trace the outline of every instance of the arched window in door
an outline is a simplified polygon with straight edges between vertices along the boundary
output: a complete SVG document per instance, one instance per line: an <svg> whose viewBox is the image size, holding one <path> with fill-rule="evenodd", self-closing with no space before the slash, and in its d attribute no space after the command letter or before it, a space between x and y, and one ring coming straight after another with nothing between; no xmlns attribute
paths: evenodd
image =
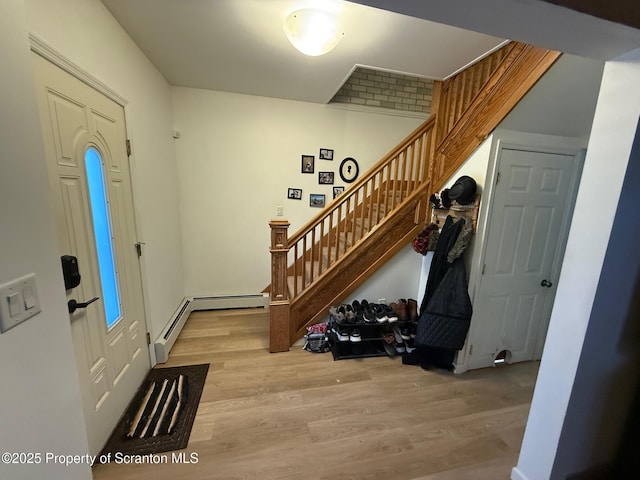
<svg viewBox="0 0 640 480"><path fill-rule="evenodd" d="M96 247L106 319L107 328L111 328L121 316L121 311L117 280L117 273L114 258L113 238L111 232L111 227L108 203L105 187L103 165L102 159L99 152L91 146L85 154L85 163Z"/></svg>

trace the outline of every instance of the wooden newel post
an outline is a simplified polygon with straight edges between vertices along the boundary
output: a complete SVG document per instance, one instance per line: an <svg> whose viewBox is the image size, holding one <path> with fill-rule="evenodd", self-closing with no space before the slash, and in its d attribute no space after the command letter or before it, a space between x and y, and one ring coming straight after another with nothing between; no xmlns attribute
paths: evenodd
<svg viewBox="0 0 640 480"><path fill-rule="evenodd" d="M270 316L270 345L269 349L271 353L288 351L290 344L289 298L288 294L287 277L288 241L288 232L289 222L285 220L273 220L269 223L271 230L271 244L270 248L272 268L271 277Z"/></svg>

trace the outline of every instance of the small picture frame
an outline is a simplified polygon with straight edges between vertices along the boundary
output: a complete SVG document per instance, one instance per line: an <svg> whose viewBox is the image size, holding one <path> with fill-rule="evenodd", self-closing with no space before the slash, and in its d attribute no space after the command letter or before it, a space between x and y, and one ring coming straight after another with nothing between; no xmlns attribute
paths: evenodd
<svg viewBox="0 0 640 480"><path fill-rule="evenodd" d="M314 172L314 163L315 157L312 155L302 155L301 168L301 172L304 173L309 173L313 174Z"/></svg>
<svg viewBox="0 0 640 480"><path fill-rule="evenodd" d="M310 194L310 201L309 206L312 207L319 208L323 208L325 205L325 195L323 194Z"/></svg>
<svg viewBox="0 0 640 480"><path fill-rule="evenodd" d="M330 185L334 184L334 172L328 172L324 171L326 172L319 172L318 174L318 178L319 184L325 184Z"/></svg>
<svg viewBox="0 0 640 480"><path fill-rule="evenodd" d="M320 148L319 153L319 159L324 160L328 160L332 161L333 159L334 150L332 149Z"/></svg>
<svg viewBox="0 0 640 480"><path fill-rule="evenodd" d="M333 197L334 199L344 192L345 188L344 186L334 186L333 189Z"/></svg>
<svg viewBox="0 0 640 480"><path fill-rule="evenodd" d="M302 189L292 188L288 188L288 192L287 197L288 199L301 200L302 198Z"/></svg>

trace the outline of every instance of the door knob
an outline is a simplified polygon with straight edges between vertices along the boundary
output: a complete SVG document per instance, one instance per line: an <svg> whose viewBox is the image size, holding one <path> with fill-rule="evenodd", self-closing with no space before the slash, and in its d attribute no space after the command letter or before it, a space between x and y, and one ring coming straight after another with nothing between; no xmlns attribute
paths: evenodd
<svg viewBox="0 0 640 480"><path fill-rule="evenodd" d="M552 282L547 281L549 280L543 279L540 285L544 287L548 287L549 288L553 286Z"/></svg>
<svg viewBox="0 0 640 480"><path fill-rule="evenodd" d="M73 313L78 309L85 308L92 303L93 303L98 300L99 300L99 297L95 297L83 303L78 302L74 299L72 299L68 301L68 309L69 313Z"/></svg>

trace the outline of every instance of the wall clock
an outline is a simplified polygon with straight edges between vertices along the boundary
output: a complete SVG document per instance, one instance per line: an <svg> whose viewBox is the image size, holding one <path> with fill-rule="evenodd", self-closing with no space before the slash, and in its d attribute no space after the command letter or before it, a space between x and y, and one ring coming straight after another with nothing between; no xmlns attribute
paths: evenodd
<svg viewBox="0 0 640 480"><path fill-rule="evenodd" d="M347 157L341 162L339 170L339 174L343 181L347 183L351 183L356 180L359 174L359 168L358 164L355 159L351 157Z"/></svg>

